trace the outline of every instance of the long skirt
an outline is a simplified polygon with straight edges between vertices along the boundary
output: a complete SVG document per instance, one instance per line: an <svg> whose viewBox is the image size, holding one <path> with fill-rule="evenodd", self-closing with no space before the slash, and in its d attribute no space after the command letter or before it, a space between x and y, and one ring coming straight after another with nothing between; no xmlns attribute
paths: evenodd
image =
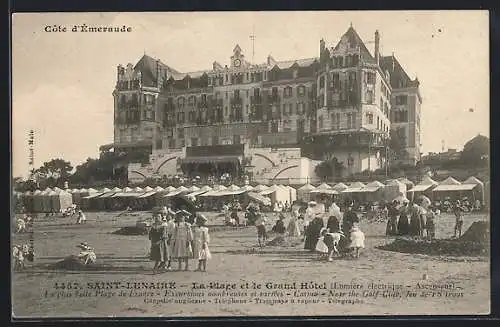
<svg viewBox="0 0 500 327"><path fill-rule="evenodd" d="M188 242L184 240L180 240L174 242L172 250L172 258L181 259L193 258L193 250L191 244L191 242Z"/></svg>
<svg viewBox="0 0 500 327"><path fill-rule="evenodd" d="M161 240L159 241L151 244L151 248L150 259L151 261L160 262L164 262L169 260L170 258L167 243L166 245L166 240Z"/></svg>
<svg viewBox="0 0 500 327"><path fill-rule="evenodd" d="M301 234L298 222L297 221L292 219L289 224L287 229L288 231L289 236L294 237L300 237Z"/></svg>

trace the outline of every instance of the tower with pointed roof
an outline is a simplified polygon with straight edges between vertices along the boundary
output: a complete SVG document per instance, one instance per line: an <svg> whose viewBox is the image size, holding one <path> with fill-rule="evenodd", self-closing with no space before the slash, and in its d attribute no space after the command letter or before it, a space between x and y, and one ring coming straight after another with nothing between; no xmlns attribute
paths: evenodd
<svg viewBox="0 0 500 327"><path fill-rule="evenodd" d="M380 68L379 63L379 52L380 36L378 31L375 32L375 49L372 55L352 24L334 47L328 48L324 45L324 41L320 41L321 61L321 66L317 74L317 132L312 136L313 144L323 144L317 147L316 156L329 158L336 157L338 161L343 163L348 174L368 170L372 171L382 168L386 165L386 146L390 128L390 96L391 88L388 78Z"/></svg>

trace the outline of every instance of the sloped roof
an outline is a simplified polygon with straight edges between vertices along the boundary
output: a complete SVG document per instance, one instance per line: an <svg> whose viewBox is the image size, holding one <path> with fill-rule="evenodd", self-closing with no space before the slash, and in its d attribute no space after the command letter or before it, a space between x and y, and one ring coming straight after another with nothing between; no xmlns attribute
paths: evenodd
<svg viewBox="0 0 500 327"><path fill-rule="evenodd" d="M430 178L429 176L425 176L422 180L418 185L437 185L438 183Z"/></svg>
<svg viewBox="0 0 500 327"><path fill-rule="evenodd" d="M311 65L316 61L320 59L317 58L307 58L303 59L294 60L282 61L278 61L274 64L280 69L286 69L291 67L295 64L296 64L300 67L307 67Z"/></svg>
<svg viewBox="0 0 500 327"><path fill-rule="evenodd" d="M368 187L381 187L385 186L384 184L376 180L375 180L371 182L366 185Z"/></svg>
<svg viewBox="0 0 500 327"><path fill-rule="evenodd" d="M341 182L337 183L337 184L333 186L333 189L338 191L342 191L348 188L349 187L345 184Z"/></svg>
<svg viewBox="0 0 500 327"><path fill-rule="evenodd" d="M200 78L203 74L207 74L211 71L209 70L201 70L199 71L189 72L185 73L181 73L177 72L172 74L172 77L176 80L181 80L187 77L188 76L191 78L195 79L196 78Z"/></svg>
<svg viewBox="0 0 500 327"><path fill-rule="evenodd" d="M359 182L354 182L349 185L349 188L362 188L366 186L361 182L357 181Z"/></svg>
<svg viewBox="0 0 500 327"><path fill-rule="evenodd" d="M441 185L460 185L461 183L452 177L450 176L440 183L438 184Z"/></svg>
<svg viewBox="0 0 500 327"><path fill-rule="evenodd" d="M329 185L325 183L323 183L317 187L318 190L322 190L331 189L333 188Z"/></svg>
<svg viewBox="0 0 500 327"><path fill-rule="evenodd" d="M179 72L159 60L157 60L146 54L144 54L140 60L136 64L133 69L136 71L140 71L142 76L142 81L144 85L156 85L158 79L157 64L158 63L162 69L166 70L173 74L178 74Z"/></svg>
<svg viewBox="0 0 500 327"><path fill-rule="evenodd" d="M413 80L410 78L399 62L394 55L389 56L381 56L379 61L380 66L383 71L388 71L390 75L390 83L392 88L408 87L420 85L417 79Z"/></svg>
<svg viewBox="0 0 500 327"><path fill-rule="evenodd" d="M335 51L339 49L342 41L342 38L347 37L348 41L352 47L357 48L359 45L361 60L368 63L375 63L375 59L367 48L366 46L359 35L352 26L351 26L341 38L341 39L334 48Z"/></svg>
<svg viewBox="0 0 500 327"><path fill-rule="evenodd" d="M306 184L304 185L297 190L313 190L316 188L312 185L310 184Z"/></svg>
<svg viewBox="0 0 500 327"><path fill-rule="evenodd" d="M465 184L474 184L483 185L483 182L476 178L477 177L472 176L467 179L467 180L462 183Z"/></svg>

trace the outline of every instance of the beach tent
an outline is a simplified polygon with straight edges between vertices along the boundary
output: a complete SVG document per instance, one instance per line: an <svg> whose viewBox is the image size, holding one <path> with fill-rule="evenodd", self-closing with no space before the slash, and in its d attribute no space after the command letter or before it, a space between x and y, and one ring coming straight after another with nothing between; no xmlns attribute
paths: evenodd
<svg viewBox="0 0 500 327"><path fill-rule="evenodd" d="M419 183L412 188L409 192L425 192L431 189L439 184L439 183L435 181L431 178L429 176L425 176L420 183Z"/></svg>
<svg viewBox="0 0 500 327"><path fill-rule="evenodd" d="M176 190L176 188L172 186L169 186L165 188L164 191L166 191L168 193Z"/></svg>
<svg viewBox="0 0 500 327"><path fill-rule="evenodd" d="M240 188L243 189L246 191L252 191L253 189L253 187L251 185L247 184L248 185L244 185L244 186Z"/></svg>
<svg viewBox="0 0 500 327"><path fill-rule="evenodd" d="M201 187L200 191L211 191L212 189L210 186L206 185L202 187Z"/></svg>
<svg viewBox="0 0 500 327"><path fill-rule="evenodd" d="M190 186L188 189L187 187L187 191L192 192L194 192L200 190L200 188L194 185Z"/></svg>
<svg viewBox="0 0 500 327"><path fill-rule="evenodd" d="M127 193L128 192L132 192L133 190L133 189L129 187L126 187L122 189L122 192Z"/></svg>
<svg viewBox="0 0 500 327"><path fill-rule="evenodd" d="M386 182L386 186L384 188L384 200L388 202L392 201L396 199L401 202L404 200L407 200L407 188L406 184L400 182L400 181L393 179L395 180L390 180Z"/></svg>
<svg viewBox="0 0 500 327"><path fill-rule="evenodd" d="M144 193L144 190L142 188L137 186L138 187L133 188L133 192L138 193Z"/></svg>
<svg viewBox="0 0 500 327"><path fill-rule="evenodd" d="M342 193L356 193L361 192L361 190L366 186L363 183L358 181L359 182L354 182L349 185L347 189L343 190Z"/></svg>
<svg viewBox="0 0 500 327"><path fill-rule="evenodd" d="M59 191L54 191L50 193L51 199L51 208L53 212L61 212L67 209L73 205L72 196L70 193L60 189Z"/></svg>
<svg viewBox="0 0 500 327"><path fill-rule="evenodd" d="M155 190L151 187L149 186L147 186L143 189L145 192L150 192Z"/></svg>
<svg viewBox="0 0 500 327"><path fill-rule="evenodd" d="M341 192L349 187L345 184L341 182L338 183L331 188L335 190L337 190L335 191Z"/></svg>
<svg viewBox="0 0 500 327"><path fill-rule="evenodd" d="M271 199L258 193L253 192L249 192L248 194L249 198L253 200L262 205L270 207L272 205L271 200Z"/></svg>
<svg viewBox="0 0 500 327"><path fill-rule="evenodd" d="M408 191L413 188L415 184L407 178L405 177L400 177L402 178L398 178L398 181L406 185L407 189L407 191Z"/></svg>
<svg viewBox="0 0 500 327"><path fill-rule="evenodd" d="M339 194L339 192L335 190L329 185L325 183L323 183L316 188L316 189L311 191L310 193L313 194L320 194L331 195L335 195Z"/></svg>
<svg viewBox="0 0 500 327"><path fill-rule="evenodd" d="M165 191L164 190L164 188L160 187L162 186L158 186L154 188L154 191L159 192Z"/></svg>
<svg viewBox="0 0 500 327"><path fill-rule="evenodd" d="M294 203L297 199L297 190L294 188L288 185L287 185L283 187L286 187L289 192L289 195L291 200L290 204Z"/></svg>
<svg viewBox="0 0 500 327"><path fill-rule="evenodd" d="M43 202L42 191L37 189L37 190L34 191L32 197L33 195L33 211L36 212L43 212Z"/></svg>
<svg viewBox="0 0 500 327"><path fill-rule="evenodd" d="M297 196L298 200L303 201L301 202L306 202L310 201L310 195L311 191L316 189L313 185L309 184L305 184L297 190Z"/></svg>
<svg viewBox="0 0 500 327"><path fill-rule="evenodd" d="M378 202L382 200L384 200L384 189L385 185L384 184L376 180L369 183L363 188L362 187L361 192L363 195L363 200L369 202Z"/></svg>
<svg viewBox="0 0 500 327"><path fill-rule="evenodd" d="M253 191L258 192L264 191L264 190L268 189L268 186L261 184L258 185L253 188Z"/></svg>
<svg viewBox="0 0 500 327"><path fill-rule="evenodd" d="M454 199L461 199L465 195L470 195L475 197L473 190L480 185L476 184L462 184L454 178L450 176L433 189L433 196L434 200L442 200L447 197Z"/></svg>
<svg viewBox="0 0 500 327"><path fill-rule="evenodd" d="M479 199L483 205L485 201L485 187L484 183L480 180L473 176L471 176L461 184L466 185L474 185L476 186L472 189L473 193L472 194L474 198L473 200ZM478 191L475 190L477 189Z"/></svg>
<svg viewBox="0 0 500 327"><path fill-rule="evenodd" d="M266 196L271 199L271 201L272 205L273 205L280 202L285 205L285 202L291 203L290 194L289 190L286 188L275 184L265 190L260 192L259 194L263 196Z"/></svg>

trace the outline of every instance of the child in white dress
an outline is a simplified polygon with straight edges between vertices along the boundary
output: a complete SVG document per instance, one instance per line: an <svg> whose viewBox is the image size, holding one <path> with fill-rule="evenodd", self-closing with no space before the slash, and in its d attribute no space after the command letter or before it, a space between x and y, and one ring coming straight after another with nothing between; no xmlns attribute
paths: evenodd
<svg viewBox="0 0 500 327"><path fill-rule="evenodd" d="M350 230L350 243L349 248L353 250L354 252L353 254L355 258L359 258L360 250L365 247L365 237L364 233L360 230L356 223Z"/></svg>
<svg viewBox="0 0 500 327"><path fill-rule="evenodd" d="M202 215L198 215L196 225L197 225L194 230L194 254L198 261L198 267L195 271L206 271L206 266L207 260L211 260L211 254L208 245L210 241L209 232L208 227L205 226L207 221L206 217Z"/></svg>
<svg viewBox="0 0 500 327"><path fill-rule="evenodd" d="M315 246L316 251L320 253L320 260L323 260L328 258L329 254L329 249L325 242L324 243L324 238L328 231L326 228L322 228L320 232L320 236L317 243L316 244L316 248Z"/></svg>

